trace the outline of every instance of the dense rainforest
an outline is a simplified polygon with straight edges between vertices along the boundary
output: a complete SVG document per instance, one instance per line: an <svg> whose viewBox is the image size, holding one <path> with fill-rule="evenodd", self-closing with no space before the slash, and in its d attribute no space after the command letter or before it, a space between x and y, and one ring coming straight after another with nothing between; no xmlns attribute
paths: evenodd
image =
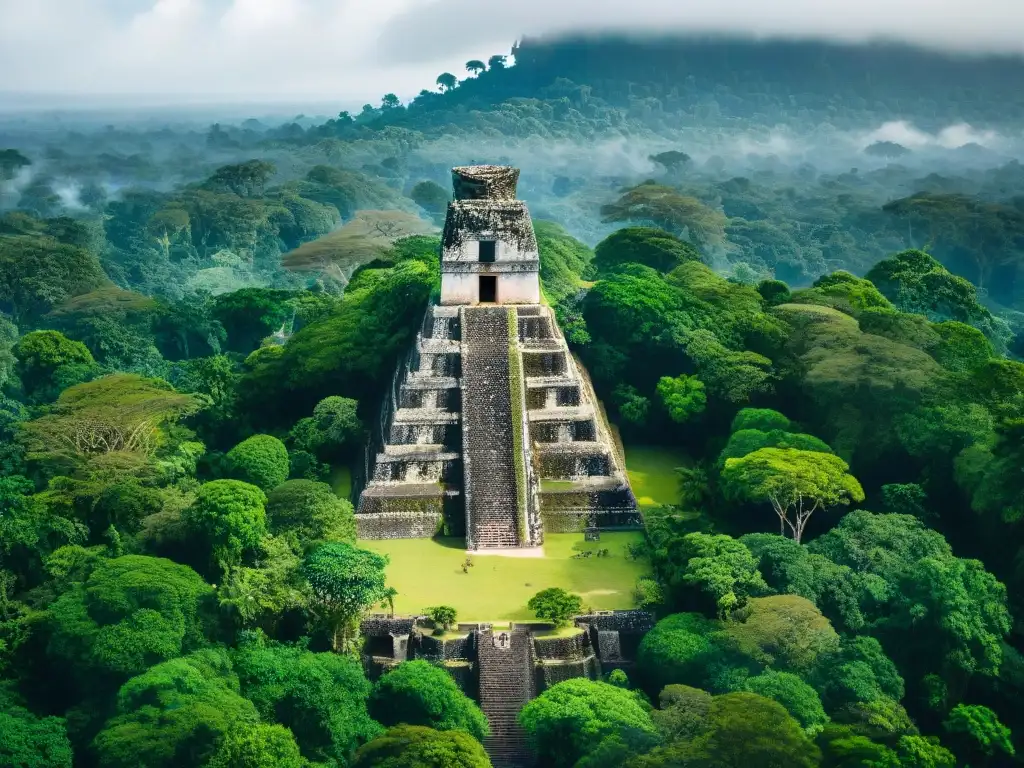
<svg viewBox="0 0 1024 768"><path fill-rule="evenodd" d="M0 767L488 766L485 717L438 667L411 661L371 684L358 660L358 619L394 600L381 556L357 546L353 507L366 439L393 371L439 288L438 247L453 166L485 161L523 166L520 190L536 221L543 291L625 444L674 446L689 458L675 470L677 503L644 510L644 552L651 574L636 584L635 604L657 615L632 674L556 684L524 708L520 719L537 753L551 766L957 767L1016 765L1024 691L1024 539L1024 201L1022 60L950 57L901 47L674 39L650 40L521 40L510 56L472 62L405 105L392 93L354 115L212 124L5 116L0 133Z"/></svg>

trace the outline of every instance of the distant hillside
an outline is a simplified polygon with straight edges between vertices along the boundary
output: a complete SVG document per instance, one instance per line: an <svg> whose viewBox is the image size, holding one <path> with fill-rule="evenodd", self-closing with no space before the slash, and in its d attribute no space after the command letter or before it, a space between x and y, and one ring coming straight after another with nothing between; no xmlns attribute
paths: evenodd
<svg viewBox="0 0 1024 768"><path fill-rule="evenodd" d="M554 39L524 39L513 48L515 67L489 69L442 94L424 91L407 112L392 109L385 118L391 124L426 118L424 111L486 110L511 99L566 99L576 107L592 104L627 109L689 114L703 122L734 119L788 122L809 117L826 118L840 126L858 121L866 112L881 119L911 118L924 128L939 127L958 121L995 125L1024 121L1024 57L951 55L898 44L846 45L822 42L772 41L758 42L721 38L668 37L664 38L574 37Z"/></svg>

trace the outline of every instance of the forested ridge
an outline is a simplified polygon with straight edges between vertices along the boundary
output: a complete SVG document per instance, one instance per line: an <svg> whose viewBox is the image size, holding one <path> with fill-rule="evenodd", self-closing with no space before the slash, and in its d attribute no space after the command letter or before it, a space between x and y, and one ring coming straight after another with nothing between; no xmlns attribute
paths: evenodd
<svg viewBox="0 0 1024 768"><path fill-rule="evenodd" d="M640 647L635 672L553 685L521 712L533 749L557 766L996 766L1016 764L1024 679L1022 547L1024 204L1018 59L960 59L891 46L573 39L519 42L511 58L467 62L468 75L440 74L437 88L404 105L391 93L358 114L234 125L34 126L29 119L0 124L0 355L0 766L485 766L486 718L440 668L412 661L371 684L359 663L359 618L394 603L383 556L358 546L347 472L358 467L385 388L439 287L438 228L450 197L450 166L485 161L523 165L521 191L536 221L543 291L625 444L669 447L683 453L676 503L643 511L650 575L637 583L633 602L659 619ZM551 594L529 607L544 618L580 611L580 600ZM441 630L456 618L434 605Z"/></svg>

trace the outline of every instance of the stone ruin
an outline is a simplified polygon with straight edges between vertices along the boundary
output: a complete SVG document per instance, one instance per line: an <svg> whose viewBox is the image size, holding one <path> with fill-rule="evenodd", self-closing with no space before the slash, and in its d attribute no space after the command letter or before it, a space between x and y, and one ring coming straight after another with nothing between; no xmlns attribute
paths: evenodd
<svg viewBox="0 0 1024 768"><path fill-rule="evenodd" d="M651 613L636 611L603 611L575 618L574 622L581 632L566 637L540 637L535 633L552 627L546 624L511 624L508 629L495 629L489 624L460 624L455 631L438 638L431 636L425 618L372 616L362 622L361 631L364 638L363 664L371 681L406 660L423 659L446 669L466 695L478 702L486 715L493 731L484 744L495 767L507 768L532 765L524 733L517 723L518 713L526 703L554 684L580 676L595 680L617 668L631 673L640 641L655 623Z"/></svg>
<svg viewBox="0 0 1024 768"><path fill-rule="evenodd" d="M586 528L639 527L640 519L619 451L584 370L570 352L551 309L540 303L539 252L526 203L515 199L518 169L494 165L453 168L454 199L449 205L442 239L440 303L429 307L414 346L393 377L366 460L367 483L359 498L357 521L361 538L429 537L440 533L466 537L467 550L541 546L544 532L577 532Z"/></svg>

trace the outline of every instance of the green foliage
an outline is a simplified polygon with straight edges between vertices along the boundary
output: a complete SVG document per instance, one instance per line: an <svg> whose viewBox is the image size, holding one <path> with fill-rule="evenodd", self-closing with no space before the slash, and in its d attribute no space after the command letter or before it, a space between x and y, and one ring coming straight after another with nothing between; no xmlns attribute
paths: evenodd
<svg viewBox="0 0 1024 768"><path fill-rule="evenodd" d="M387 557L340 542L321 544L306 556L303 566L303 573L312 590L315 602L331 632L332 647L336 650L348 650L357 635L359 619L364 611L385 599L386 588L384 571L388 561Z"/></svg>
<svg viewBox="0 0 1024 768"><path fill-rule="evenodd" d="M278 724L268 725L263 723L253 726L249 725L229 732L223 737L216 752L205 764L205 768L305 768L309 764L302 758L291 731Z"/></svg>
<svg viewBox="0 0 1024 768"><path fill-rule="evenodd" d="M294 295L292 291L264 288L245 288L214 297L211 314L224 328L227 333L229 349L247 354L260 345L261 341L290 322L294 311L290 301Z"/></svg>
<svg viewBox="0 0 1024 768"><path fill-rule="evenodd" d="M554 623L556 627L565 626L573 616L580 614L583 606L582 599L579 595L570 593L559 587L552 587L540 591L530 598L526 606L539 618Z"/></svg>
<svg viewBox="0 0 1024 768"><path fill-rule="evenodd" d="M577 678L554 685L526 705L520 712L519 719L536 754L544 756L547 763L555 768L572 765L592 750L602 738L618 730L631 729L652 733L656 730L650 716L637 696L632 692L604 683Z"/></svg>
<svg viewBox="0 0 1024 768"><path fill-rule="evenodd" d="M427 180L418 183L410 190L409 197L422 208L439 224L443 223L451 195L448 190L435 182Z"/></svg>
<svg viewBox="0 0 1024 768"><path fill-rule="evenodd" d="M872 598L861 603L867 617L881 631L880 638L903 672L941 669L945 680L956 680L965 673L996 674L1002 659L1001 639L1010 629L1005 587L977 561L956 558L942 535L926 528L920 520L904 515L882 515L858 510L846 516L838 526L813 542L810 550L862 572ZM890 640L901 635L901 641Z"/></svg>
<svg viewBox="0 0 1024 768"><path fill-rule="evenodd" d="M156 768L203 764L217 753L219 742L232 730L257 727L259 717L253 703L241 696L226 650L208 649L183 658L166 661L127 681L118 692L116 713L96 737L93 744L101 765L113 768Z"/></svg>
<svg viewBox="0 0 1024 768"><path fill-rule="evenodd" d="M785 534L787 527L794 540L800 541L810 517L816 510L864 500L864 493L858 481L848 473L848 464L839 457L827 453L791 448L762 448L739 458L727 458L722 474L722 482L727 492L735 498L744 498L754 501L768 501L779 518L780 532Z"/></svg>
<svg viewBox="0 0 1024 768"><path fill-rule="evenodd" d="M468 734L458 731L436 731L422 726L400 725L389 730L361 748L356 755L352 768L491 768L491 763L482 746Z"/></svg>
<svg viewBox="0 0 1024 768"><path fill-rule="evenodd" d="M86 688L112 680L121 681L159 662L178 656L203 643L203 606L212 590L193 570L165 559L134 555L125 556L100 562L83 583L75 583L55 601L49 612L51 635L47 651L51 656L64 662Z"/></svg>
<svg viewBox="0 0 1024 768"><path fill-rule="evenodd" d="M758 283L757 288L758 292L769 307L785 303L791 301L791 292L789 287L786 283L779 280L764 280Z"/></svg>
<svg viewBox="0 0 1024 768"><path fill-rule="evenodd" d="M823 276L815 281L812 288L795 291L790 301L797 304L814 304L830 307L856 317L863 311L874 308L891 309L893 304L875 287L870 280L856 277L848 272L841 270Z"/></svg>
<svg viewBox="0 0 1024 768"><path fill-rule="evenodd" d="M886 484L881 487L883 503L887 511L898 514L909 515L924 520L929 514L926 508L927 495L922 486L916 483L906 483L904 484Z"/></svg>
<svg viewBox="0 0 1024 768"><path fill-rule="evenodd" d="M342 541L354 543L356 536L356 525L352 504L346 500L338 498L328 484L307 480L288 480L270 491L267 497L266 511L268 526L271 532L277 535L289 532L294 533L299 541L310 544L321 541Z"/></svg>
<svg viewBox="0 0 1024 768"><path fill-rule="evenodd" d="M391 373L398 355L406 349L420 320L428 298L437 281L437 265L432 266L410 259L388 269L369 269L350 285L341 304L329 314L297 331L283 348L269 354L254 353L248 363L250 370L240 384L242 398L252 410L266 410L265 419L289 407L281 401L295 403L292 409L310 400L338 394L337 382L346 382L341 395L355 397L373 394Z"/></svg>
<svg viewBox="0 0 1024 768"><path fill-rule="evenodd" d="M601 207L601 214L605 222L628 222L645 223L677 235L683 236L699 247L714 246L724 240L726 217L718 211L708 207L693 197L682 194L673 188L649 181L624 191L619 200Z"/></svg>
<svg viewBox="0 0 1024 768"><path fill-rule="evenodd" d="M357 413L358 403L354 400L337 396L331 396L320 401L314 408L312 417L304 418L297 422L290 434L291 441L297 448L317 455L326 461L335 460L344 455L363 440L364 429Z"/></svg>
<svg viewBox="0 0 1024 768"><path fill-rule="evenodd" d="M762 408L743 408L734 417L731 427L733 433L743 430L756 430L764 432L779 431L787 432L792 430L792 423L787 417L775 410Z"/></svg>
<svg viewBox="0 0 1024 768"><path fill-rule="evenodd" d="M656 611L660 609L665 601L664 593L660 584L654 578L640 578L637 582L634 588L633 597L636 607L642 610L652 611Z"/></svg>
<svg viewBox="0 0 1024 768"><path fill-rule="evenodd" d="M700 607L708 612L723 616L744 605L750 597L762 594L767 588L757 569L757 561L743 544L726 535L712 535L693 532L670 544L668 551L655 553L655 564L669 588L677 605ZM695 590L702 597L696 600L691 596Z"/></svg>
<svg viewBox="0 0 1024 768"><path fill-rule="evenodd" d="M247 553L255 549L267 532L265 505L267 498L260 488L237 480L217 480L202 485L199 489L195 502L183 512L183 522L201 538L214 560L225 572L242 563Z"/></svg>
<svg viewBox="0 0 1024 768"><path fill-rule="evenodd" d="M64 719L56 717L37 717L28 710L10 701L5 701L6 696L0 690L0 765L16 768L71 768L73 757L72 748L67 736Z"/></svg>
<svg viewBox="0 0 1024 768"><path fill-rule="evenodd" d="M777 595L749 600L746 607L735 614L731 620L725 623L724 630L739 650L762 665L803 675L811 671L822 655L837 651L840 646L839 637L830 623L809 600L795 595Z"/></svg>
<svg viewBox="0 0 1024 768"><path fill-rule="evenodd" d="M895 441L891 425L899 415L911 408L939 386L944 372L932 357L922 350L884 337L862 332L854 319L832 308L809 305L784 304L772 311L788 323L791 330L784 349L790 364L799 370L799 392L813 407L820 432L841 456L850 456L856 449L858 458L869 460L882 454Z"/></svg>
<svg viewBox="0 0 1024 768"><path fill-rule="evenodd" d="M76 384L63 391L55 404L45 415L21 425L23 439L28 449L30 459L74 465L105 456L115 462L118 457L143 462L174 441L170 430L178 420L199 410L202 404L195 396L179 393L164 381L127 374L112 374L89 382Z"/></svg>
<svg viewBox="0 0 1024 768"><path fill-rule="evenodd" d="M822 765L826 768L896 768L900 766L896 753L883 744L876 743L867 737L856 733L853 729L846 725L827 724L815 740L822 752Z"/></svg>
<svg viewBox="0 0 1024 768"><path fill-rule="evenodd" d="M829 721L817 692L798 676L787 672L778 672L769 669L756 676L748 678L743 682L743 690L771 699L781 704L797 720L808 736L813 737L820 732Z"/></svg>
<svg viewBox="0 0 1024 768"><path fill-rule="evenodd" d="M583 243L573 237L561 225L546 221L534 221L540 260L540 277L545 295L552 304L557 305L578 293L582 287L582 281L589 279L593 268L594 252Z"/></svg>
<svg viewBox="0 0 1024 768"><path fill-rule="evenodd" d="M1001 723L995 712L985 706L960 704L953 708L943 726L947 733L954 737L958 737L962 745L961 757L973 764L981 764L987 759L1002 753L1011 757L1015 755L1011 730Z"/></svg>
<svg viewBox="0 0 1024 768"><path fill-rule="evenodd" d="M449 630L457 622L457 611L454 607L447 605L439 605L427 609L426 614L433 623L443 631Z"/></svg>
<svg viewBox="0 0 1024 768"><path fill-rule="evenodd" d="M681 765L711 768L718 766L750 766L754 768L773 768L780 766L799 768L813 768L819 765L821 756L817 747L806 736L798 723L778 703L752 693L738 692L714 697L710 704L704 732L695 738L669 744L627 764L631 768L651 768Z"/></svg>
<svg viewBox="0 0 1024 768"><path fill-rule="evenodd" d="M924 737L916 735L904 735L899 740L897 755L899 768L952 768L956 763L954 755L939 744L938 740L934 737Z"/></svg>
<svg viewBox="0 0 1024 768"><path fill-rule="evenodd" d="M403 724L426 726L440 731L459 730L467 732L480 742L489 734L489 727L486 719L478 706L463 693L447 671L422 660L404 662L383 676L375 684L369 702L370 717L387 727Z"/></svg>
<svg viewBox="0 0 1024 768"><path fill-rule="evenodd" d="M715 623L696 613L680 613L668 616L657 623L653 629L644 636L637 653L637 670L649 690L657 690L673 684L698 685L704 680L708 670L721 654L711 635L718 628Z"/></svg>
<svg viewBox="0 0 1024 768"><path fill-rule="evenodd" d="M287 449L281 441L271 435L253 435L235 446L227 454L227 460L232 474L238 479L254 485L265 491L270 491L288 479L290 467Z"/></svg>
<svg viewBox="0 0 1024 768"><path fill-rule="evenodd" d="M707 731L707 720L713 695L706 691L685 685L673 684L664 687L658 696L659 708L651 712L652 719L663 738L669 742L692 739Z"/></svg>
<svg viewBox="0 0 1024 768"><path fill-rule="evenodd" d="M774 429L767 433L756 429L742 429L733 432L718 458L718 465L723 468L727 460L741 458L764 448L794 449L798 450L825 453L832 453L831 448L823 441L811 435Z"/></svg>
<svg viewBox="0 0 1024 768"><path fill-rule="evenodd" d="M313 653L303 648L266 642L257 635L245 638L233 657L242 692L255 706L263 720L278 722L292 732L304 758L319 763L351 764L351 756L359 746L378 736L382 729L367 713L366 705L371 689L357 659L332 653Z"/></svg>
<svg viewBox="0 0 1024 768"><path fill-rule="evenodd" d="M47 236L11 235L0 234L0 310L10 315L19 326L36 320L69 298L103 286L108 280L95 255L79 247L66 244Z"/></svg>
<svg viewBox="0 0 1024 768"><path fill-rule="evenodd" d="M939 322L951 320L972 325L980 329L993 341L998 341L998 329L990 312L978 302L975 287L967 279L952 274L929 254L919 250L905 250L879 262L865 276L902 311L923 314L933 321ZM913 198L903 201L897 201L895 205L924 205L923 199L912 204Z"/></svg>
<svg viewBox="0 0 1024 768"><path fill-rule="evenodd" d="M22 337L14 346L12 351L17 361L16 371L28 395L41 394L43 399L52 400L58 393L53 391L53 378L58 369L69 366L89 366L95 363L87 347L80 342L73 341L56 331L34 331Z"/></svg>
<svg viewBox="0 0 1024 768"><path fill-rule="evenodd" d="M861 635L842 639L839 648L822 656L811 677L830 711L858 703L871 703L886 699L896 703L904 697L904 682L895 665L886 655L880 643L873 637Z"/></svg>
<svg viewBox="0 0 1024 768"><path fill-rule="evenodd" d="M663 377L658 381L657 392L671 419L678 423L684 423L703 412L706 406L707 399L703 382L694 376L688 376L684 374L674 378Z"/></svg>
<svg viewBox="0 0 1024 768"><path fill-rule="evenodd" d="M701 261L701 255L693 246L670 233L663 230L649 227L626 227L613 233L598 244L594 252L595 264L600 272L605 273L610 272L620 265L630 263L642 264L663 273L668 273L686 261Z"/></svg>

